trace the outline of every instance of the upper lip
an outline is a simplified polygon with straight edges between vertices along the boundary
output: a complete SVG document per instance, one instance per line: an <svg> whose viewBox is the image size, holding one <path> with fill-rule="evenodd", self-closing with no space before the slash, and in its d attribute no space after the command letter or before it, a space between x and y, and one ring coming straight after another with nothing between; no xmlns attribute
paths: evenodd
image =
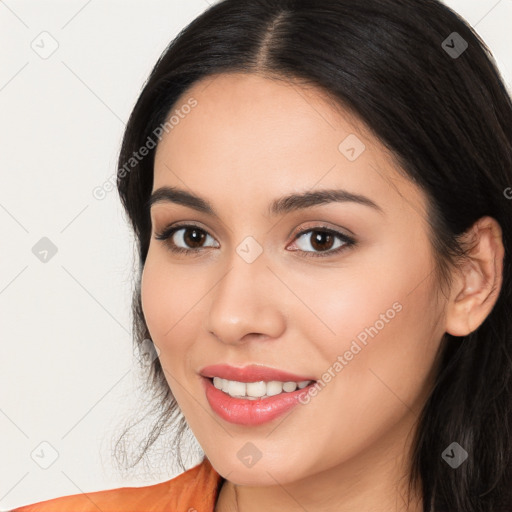
<svg viewBox="0 0 512 512"><path fill-rule="evenodd" d="M287 382L291 381L296 382L316 380L309 376L302 376L285 371L268 367L262 365L252 364L242 367L236 367L225 364L216 364L203 367L199 373L204 377L210 378L217 377L240 382L275 381Z"/></svg>

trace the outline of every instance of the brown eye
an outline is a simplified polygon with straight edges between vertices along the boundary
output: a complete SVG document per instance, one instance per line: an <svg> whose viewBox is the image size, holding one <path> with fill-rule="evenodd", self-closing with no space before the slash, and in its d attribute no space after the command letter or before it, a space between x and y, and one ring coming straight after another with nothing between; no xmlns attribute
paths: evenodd
<svg viewBox="0 0 512 512"><path fill-rule="evenodd" d="M329 228L319 227L300 232L295 238L296 241L303 239L307 241L309 235L309 246L313 249L308 251L307 242L303 247L296 243L299 247L298 252L307 257L318 257L334 255L356 244L355 240L344 234ZM211 247L219 247L219 244L208 246L204 244L208 237L212 240L215 240L206 231L194 225L180 225L178 226L172 226L159 233L155 234L156 239L165 241L168 248L171 252L187 254L200 254L202 248Z"/></svg>
<svg viewBox="0 0 512 512"><path fill-rule="evenodd" d="M200 247L202 242L204 242L206 236L203 231L196 228L181 228L184 230L184 234L182 235L182 239L186 245L192 248L196 248Z"/></svg>
<svg viewBox="0 0 512 512"><path fill-rule="evenodd" d="M355 240L341 233L331 229L319 227L303 231L298 234L295 239L295 244L299 247L300 251L306 255L315 257L320 256L327 256L335 254L355 244ZM296 242L302 239L301 244ZM313 250L308 250L309 245ZM339 241L336 246L337 239Z"/></svg>
<svg viewBox="0 0 512 512"><path fill-rule="evenodd" d="M173 226L155 235L155 238L159 240L164 240L169 249L173 252L179 253L196 252L200 250L208 237L214 240L207 232L194 225L182 225L180 226Z"/></svg>
<svg viewBox="0 0 512 512"><path fill-rule="evenodd" d="M335 240L335 237L329 233L320 231L312 231L311 233L315 235L311 237L311 245L314 249L319 251L331 249Z"/></svg>

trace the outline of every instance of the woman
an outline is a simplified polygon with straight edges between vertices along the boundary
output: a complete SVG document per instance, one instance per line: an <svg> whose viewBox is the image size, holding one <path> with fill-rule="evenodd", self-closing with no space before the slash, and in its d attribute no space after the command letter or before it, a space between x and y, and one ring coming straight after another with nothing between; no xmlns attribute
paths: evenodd
<svg viewBox="0 0 512 512"><path fill-rule="evenodd" d="M181 435L188 426L205 452L203 462L168 482L139 488L124 488L59 498L17 509L21 511L71 510L232 511L482 511L511 510L511 467L512 223L510 193L512 182L512 104L489 52L473 30L446 6L432 0L224 0L212 6L179 34L157 62L135 106L126 129L119 160L118 189L136 237L141 262L134 302L136 342L142 349L149 338L157 348L150 374L164 423L178 420Z"/></svg>

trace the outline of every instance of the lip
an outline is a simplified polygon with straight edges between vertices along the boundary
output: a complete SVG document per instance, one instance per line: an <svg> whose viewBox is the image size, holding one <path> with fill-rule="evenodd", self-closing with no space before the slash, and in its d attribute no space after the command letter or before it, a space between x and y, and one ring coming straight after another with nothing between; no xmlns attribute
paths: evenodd
<svg viewBox="0 0 512 512"><path fill-rule="evenodd" d="M278 395L254 400L237 398L232 397L215 387L210 379L206 377L201 378L204 386L207 400L212 410L221 418L231 423L247 426L255 426L272 421L299 404L299 398L309 392L309 388L315 384L314 382L304 388L296 390L292 392L284 392Z"/></svg>
<svg viewBox="0 0 512 512"><path fill-rule="evenodd" d="M302 376L288 372L258 365L250 365L240 368L223 364L204 367L200 372L207 400L212 410L221 418L231 423L247 426L254 426L269 422L281 416L300 403L299 399L309 392L309 388L316 383L316 379L309 376ZM241 382L247 382L270 381L275 380L285 382L292 381L297 382L306 381L312 381L307 387L290 392L284 392L270 397L253 400L232 397L214 386L212 380L215 376L226 379Z"/></svg>
<svg viewBox="0 0 512 512"><path fill-rule="evenodd" d="M316 381L316 378L309 376L302 376L281 370L259 365L253 364L242 367L235 367L225 364L217 364L204 367L199 373L204 377L210 378L217 377L240 382L276 381L287 382L291 381L298 382L309 380Z"/></svg>

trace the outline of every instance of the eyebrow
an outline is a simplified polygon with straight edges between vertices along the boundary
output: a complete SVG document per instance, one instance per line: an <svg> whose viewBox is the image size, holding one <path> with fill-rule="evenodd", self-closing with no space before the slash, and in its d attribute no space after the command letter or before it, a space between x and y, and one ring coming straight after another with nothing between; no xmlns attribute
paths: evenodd
<svg viewBox="0 0 512 512"><path fill-rule="evenodd" d="M383 214L385 213L381 207L369 198L363 195L352 193L343 189L330 189L326 190L309 191L302 193L296 193L276 199L268 206L268 215L273 216L282 215L291 212L305 209L324 204L336 202L341 203L349 202L363 205L374 209ZM213 207L207 200L185 190L175 187L164 186L159 188L153 192L146 204L147 213L149 212L153 205L157 203L169 202L182 205L196 210L214 217L219 218L218 214Z"/></svg>

